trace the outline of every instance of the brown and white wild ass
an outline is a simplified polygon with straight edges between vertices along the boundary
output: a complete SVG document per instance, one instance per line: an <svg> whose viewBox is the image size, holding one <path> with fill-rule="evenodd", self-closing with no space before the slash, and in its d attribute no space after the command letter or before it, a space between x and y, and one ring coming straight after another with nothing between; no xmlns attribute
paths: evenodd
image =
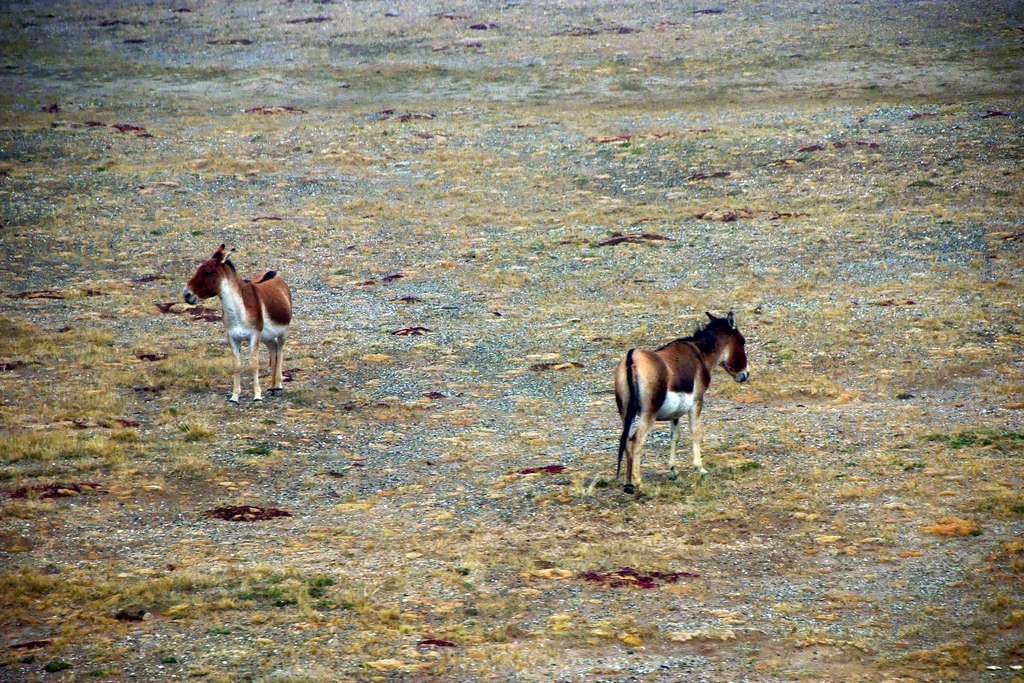
<svg viewBox="0 0 1024 683"><path fill-rule="evenodd" d="M270 354L272 385L268 392L272 395L282 391L282 374L283 350L292 314L290 290L284 280L273 271L268 271L255 281L239 279L223 243L206 262L201 264L184 289L183 294L186 303L195 304L201 299L219 296L222 302L223 318L229 344L233 354L233 391L229 401L238 404L240 391L241 343L247 341L251 356L250 361L253 378L253 401L261 401L262 396L259 380L259 341L266 345Z"/></svg>
<svg viewBox="0 0 1024 683"><path fill-rule="evenodd" d="M710 383L712 367L718 363L738 382L745 382L749 376L745 351L745 339L735 325L733 313L729 312L726 317L717 317L707 312L710 323L699 328L690 336L677 339L653 351L631 349L617 367L615 377L616 401L623 425L619 446L616 480L619 474L624 452L626 456L626 480L624 491L632 494L641 483L640 466L641 452L645 437L656 421L672 421L669 464L671 476L675 477L675 458L680 416L688 413L692 442L694 467L704 474L700 448L701 432L701 417L704 395Z"/></svg>

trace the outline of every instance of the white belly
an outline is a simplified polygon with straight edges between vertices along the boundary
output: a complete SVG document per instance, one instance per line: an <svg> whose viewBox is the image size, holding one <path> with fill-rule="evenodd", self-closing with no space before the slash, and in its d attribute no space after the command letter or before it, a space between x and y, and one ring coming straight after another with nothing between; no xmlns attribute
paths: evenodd
<svg viewBox="0 0 1024 683"><path fill-rule="evenodd" d="M660 421L672 420L676 419L689 412L694 403L694 397L692 393L678 393L669 391L655 418Z"/></svg>
<svg viewBox="0 0 1024 683"><path fill-rule="evenodd" d="M276 325L265 316L263 329L261 332L261 340L266 343L277 344L281 343L284 339L287 333L287 327Z"/></svg>

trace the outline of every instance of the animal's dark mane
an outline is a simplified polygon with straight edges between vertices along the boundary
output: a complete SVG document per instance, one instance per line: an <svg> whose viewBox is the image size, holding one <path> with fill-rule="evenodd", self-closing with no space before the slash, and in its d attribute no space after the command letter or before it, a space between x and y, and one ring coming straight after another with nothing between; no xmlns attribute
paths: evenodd
<svg viewBox="0 0 1024 683"><path fill-rule="evenodd" d="M224 259L224 264L228 266L235 273L236 269L234 265L230 259Z"/></svg>
<svg viewBox="0 0 1024 683"><path fill-rule="evenodd" d="M267 271L256 283L262 283L274 278L277 274L276 271Z"/></svg>
<svg viewBox="0 0 1024 683"><path fill-rule="evenodd" d="M717 335L713 329L716 325L717 320L704 325L698 325L692 334L688 336L678 338L665 344L657 349L659 351L678 343L694 343L703 353L708 354L712 352L717 342Z"/></svg>

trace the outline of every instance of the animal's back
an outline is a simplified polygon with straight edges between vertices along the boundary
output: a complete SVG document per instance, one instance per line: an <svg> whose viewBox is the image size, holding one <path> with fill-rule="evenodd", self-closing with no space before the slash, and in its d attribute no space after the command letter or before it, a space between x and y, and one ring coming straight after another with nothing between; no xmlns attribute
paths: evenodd
<svg viewBox="0 0 1024 683"><path fill-rule="evenodd" d="M253 284L260 293L260 298L271 321L277 325L287 325L291 322L292 311L290 290L283 278L274 271L269 271Z"/></svg>

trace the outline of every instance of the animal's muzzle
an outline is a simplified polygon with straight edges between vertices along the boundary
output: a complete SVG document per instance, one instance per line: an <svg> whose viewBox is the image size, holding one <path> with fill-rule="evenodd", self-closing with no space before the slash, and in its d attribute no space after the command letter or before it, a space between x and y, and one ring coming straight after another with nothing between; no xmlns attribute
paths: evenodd
<svg viewBox="0 0 1024 683"><path fill-rule="evenodd" d="M198 303L199 299L186 287L183 291L183 296L185 301L190 304L194 305Z"/></svg>
<svg viewBox="0 0 1024 683"><path fill-rule="evenodd" d="M748 370L744 370L736 374L734 378L736 382L742 383L748 380L749 374Z"/></svg>

